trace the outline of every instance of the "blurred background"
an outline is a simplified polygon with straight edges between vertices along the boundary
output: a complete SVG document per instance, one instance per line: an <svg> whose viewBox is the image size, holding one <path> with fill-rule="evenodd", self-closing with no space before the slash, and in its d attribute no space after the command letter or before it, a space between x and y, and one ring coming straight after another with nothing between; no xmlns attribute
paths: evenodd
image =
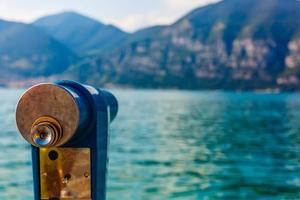
<svg viewBox="0 0 300 200"><path fill-rule="evenodd" d="M300 0L294 0L135 0L110 1L98 0L51 0L37 1L0 0L0 149L0 200L27 200L33 198L30 147L19 135L15 125L15 106L19 97L26 88L34 84L62 79L70 79L100 87L110 88L120 102L120 114L112 124L110 137L107 196L109 200L185 199L189 200L214 199L300 199L300 92Z"/></svg>

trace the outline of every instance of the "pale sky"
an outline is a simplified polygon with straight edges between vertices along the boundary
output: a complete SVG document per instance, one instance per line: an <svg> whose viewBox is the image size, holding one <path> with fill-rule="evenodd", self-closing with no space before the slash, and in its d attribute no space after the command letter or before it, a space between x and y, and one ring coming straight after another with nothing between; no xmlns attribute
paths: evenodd
<svg viewBox="0 0 300 200"><path fill-rule="evenodd" d="M64 11L75 11L91 17L108 24L113 24L127 31L134 31L138 29L158 24L168 24L173 22L194 8L219 1L220 0L0 0L0 18L8 20L26 22L31 22L40 17L43 16Z"/></svg>

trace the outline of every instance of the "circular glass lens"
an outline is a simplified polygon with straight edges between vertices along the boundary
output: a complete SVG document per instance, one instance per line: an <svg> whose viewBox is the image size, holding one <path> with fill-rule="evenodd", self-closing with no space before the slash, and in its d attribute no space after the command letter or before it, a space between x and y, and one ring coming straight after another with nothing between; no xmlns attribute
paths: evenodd
<svg viewBox="0 0 300 200"><path fill-rule="evenodd" d="M51 144L53 140L53 138L55 134L54 130L50 127L46 125L41 124L33 127L32 132L32 138L34 143L39 146L47 146Z"/></svg>

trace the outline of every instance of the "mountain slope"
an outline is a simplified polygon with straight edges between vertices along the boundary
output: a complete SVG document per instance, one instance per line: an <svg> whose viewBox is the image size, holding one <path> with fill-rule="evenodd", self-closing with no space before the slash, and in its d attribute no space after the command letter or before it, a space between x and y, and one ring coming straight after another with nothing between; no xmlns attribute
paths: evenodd
<svg viewBox="0 0 300 200"><path fill-rule="evenodd" d="M19 23L0 20L0 72L1 70L0 77L2 81L19 77L48 76L54 74L60 73L67 69L76 59L75 55L66 47L46 34L42 31L30 25Z"/></svg>
<svg viewBox="0 0 300 200"><path fill-rule="evenodd" d="M61 42L67 45L71 49L79 54L84 54L101 51L106 49L111 48L119 44L127 35L127 34L116 27L111 25L105 25L93 19L84 16L74 12L66 12L40 18L32 24L37 26Z"/></svg>
<svg viewBox="0 0 300 200"><path fill-rule="evenodd" d="M109 81L116 84L126 84L139 87L166 87L218 89L260 89L271 88L298 89L300 84L300 20L300 2L296 0L225 0L221 2L196 9L185 16L172 25L151 30L148 34L138 34L137 38L131 38L131 42L107 55L101 55L93 59L89 59L82 63L69 69L69 73L78 80L98 84L103 84Z"/></svg>

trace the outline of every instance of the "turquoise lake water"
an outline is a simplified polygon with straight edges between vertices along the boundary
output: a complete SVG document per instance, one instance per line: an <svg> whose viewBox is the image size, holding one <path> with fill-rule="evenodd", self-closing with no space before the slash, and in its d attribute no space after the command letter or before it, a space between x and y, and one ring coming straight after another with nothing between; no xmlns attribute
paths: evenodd
<svg viewBox="0 0 300 200"><path fill-rule="evenodd" d="M236 200L243 199L247 200L256 199L300 199L300 94L266 94L242 93L170 91L118 90L113 92L119 100L120 110L117 119L112 123L110 139L107 194L109 200L165 200L172 199L195 200L208 200L223 199ZM0 200L32 200L32 177L30 153L30 147L17 133L15 125L14 111L17 100L22 91L0 89Z"/></svg>

